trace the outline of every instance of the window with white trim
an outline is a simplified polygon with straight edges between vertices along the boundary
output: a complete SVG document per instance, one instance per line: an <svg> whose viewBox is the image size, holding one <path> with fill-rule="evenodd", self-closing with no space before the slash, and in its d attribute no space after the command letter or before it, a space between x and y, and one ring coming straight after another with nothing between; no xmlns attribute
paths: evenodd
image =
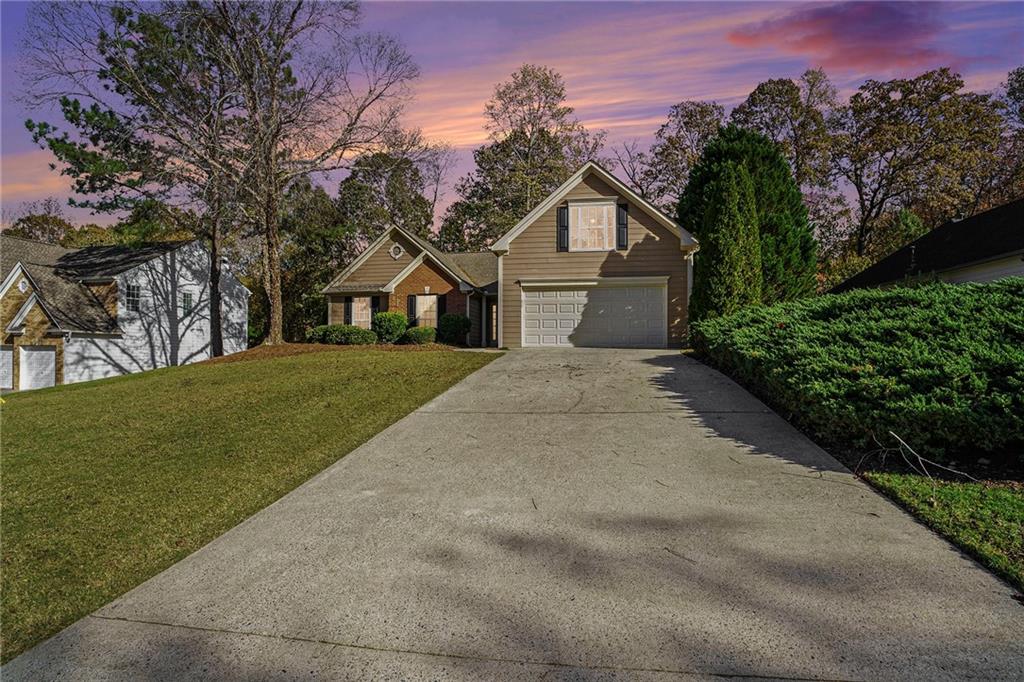
<svg viewBox="0 0 1024 682"><path fill-rule="evenodd" d="M128 283L125 287L125 309L131 312L139 312L141 307L141 287L137 284Z"/></svg>
<svg viewBox="0 0 1024 682"><path fill-rule="evenodd" d="M187 315L193 312L194 308L194 298L192 292L182 292L181 301L182 315Z"/></svg>
<svg viewBox="0 0 1024 682"><path fill-rule="evenodd" d="M416 295L416 308L417 326L424 327L437 327L437 295Z"/></svg>
<svg viewBox="0 0 1024 682"><path fill-rule="evenodd" d="M616 219L616 202L590 202L570 203L568 207L569 217L569 251L610 251L615 249L616 241L615 237Z"/></svg>
<svg viewBox="0 0 1024 682"><path fill-rule="evenodd" d="M353 297L352 302L352 315L351 324L366 329L371 329L371 321L372 301L371 297Z"/></svg>

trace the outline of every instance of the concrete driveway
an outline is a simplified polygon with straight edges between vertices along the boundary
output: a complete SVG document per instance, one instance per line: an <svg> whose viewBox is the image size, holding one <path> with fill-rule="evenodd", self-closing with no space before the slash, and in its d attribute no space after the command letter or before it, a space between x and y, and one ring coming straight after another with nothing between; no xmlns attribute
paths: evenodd
<svg viewBox="0 0 1024 682"><path fill-rule="evenodd" d="M1012 599L1012 590L854 478L839 464L727 378L679 354L652 351L570 350L508 353L389 429L298 489L180 563L13 661L3 672L3 679L382 679L666 679L745 676L793 679L908 679L1019 678L1024 668L1024 606Z"/></svg>

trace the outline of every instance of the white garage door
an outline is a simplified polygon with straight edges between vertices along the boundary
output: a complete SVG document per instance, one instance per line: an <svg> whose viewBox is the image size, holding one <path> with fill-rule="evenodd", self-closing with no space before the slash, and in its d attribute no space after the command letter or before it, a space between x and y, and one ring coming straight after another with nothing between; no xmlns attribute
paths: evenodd
<svg viewBox="0 0 1024 682"><path fill-rule="evenodd" d="M19 351L19 390L26 390L53 386L55 382L55 348L51 346L20 346Z"/></svg>
<svg viewBox="0 0 1024 682"><path fill-rule="evenodd" d="M665 347L667 343L667 302L665 286L599 286L579 289L527 289L523 291L523 345L532 347L545 346L558 347L573 346L596 347Z"/></svg>
<svg viewBox="0 0 1024 682"><path fill-rule="evenodd" d="M13 346L0 346L0 389L9 389L13 388Z"/></svg>

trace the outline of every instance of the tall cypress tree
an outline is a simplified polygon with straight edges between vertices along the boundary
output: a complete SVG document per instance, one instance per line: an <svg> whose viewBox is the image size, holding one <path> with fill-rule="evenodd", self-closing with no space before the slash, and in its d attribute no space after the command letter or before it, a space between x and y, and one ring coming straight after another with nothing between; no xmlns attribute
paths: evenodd
<svg viewBox="0 0 1024 682"><path fill-rule="evenodd" d="M678 206L678 222L696 236L704 250L705 215L709 198L708 187L719 178L726 164L735 163L744 165L752 182L760 237L762 282L761 299L766 304L798 298L812 294L816 289L817 248L800 190L793 177L786 159L775 144L760 134L730 125L722 130L705 148L699 161L691 172L688 183Z"/></svg>
<svg viewBox="0 0 1024 682"><path fill-rule="evenodd" d="M703 223L700 230L701 248L696 257L694 269L694 287L690 303L690 316L693 321L727 315L749 305L760 304L762 297L762 269L756 206L752 180L745 166L741 163L727 162L718 166L719 174L705 187Z"/></svg>

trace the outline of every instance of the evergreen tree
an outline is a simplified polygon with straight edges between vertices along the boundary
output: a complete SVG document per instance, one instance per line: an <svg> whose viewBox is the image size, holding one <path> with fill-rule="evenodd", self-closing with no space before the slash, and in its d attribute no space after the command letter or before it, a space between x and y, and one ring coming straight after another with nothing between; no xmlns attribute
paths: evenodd
<svg viewBox="0 0 1024 682"><path fill-rule="evenodd" d="M746 306L760 304L762 297L762 273L756 203L751 177L743 163L726 162L718 166L719 173L705 186L703 224L700 231L702 247L696 257L694 273L694 287L690 303L690 320L699 320L731 314Z"/></svg>
<svg viewBox="0 0 1024 682"><path fill-rule="evenodd" d="M788 163L776 145L762 135L730 125L706 146L697 165L692 169L689 180L678 207L678 222L698 238L703 253L707 220L708 202L715 195L707 191L709 186L716 182L730 163L744 165L752 183L760 240L760 254L762 278L761 301L768 304L798 298L812 294L816 286L817 246L813 236L800 190L794 179Z"/></svg>

